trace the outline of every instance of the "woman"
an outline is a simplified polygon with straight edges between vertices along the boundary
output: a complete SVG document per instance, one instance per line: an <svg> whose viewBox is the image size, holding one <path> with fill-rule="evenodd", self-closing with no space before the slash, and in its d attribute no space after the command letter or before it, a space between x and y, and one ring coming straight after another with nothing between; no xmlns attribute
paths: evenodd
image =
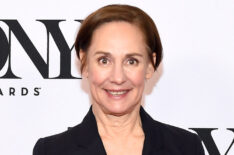
<svg viewBox="0 0 234 155"><path fill-rule="evenodd" d="M184 130L155 121L147 114L141 106L142 97L146 80L151 78L154 72L157 68L162 58L162 48L160 39L155 25L152 19L144 12L138 8L126 5L110 5L102 8L89 15L83 22L76 39L75 45L78 56L81 61L81 71L83 78L87 78L89 85L92 105L88 113L82 123L60 134L40 139L35 146L32 154L37 155L102 155L106 154L111 155L159 155L163 154L174 155L203 155L204 153L200 140L196 135Z"/></svg>

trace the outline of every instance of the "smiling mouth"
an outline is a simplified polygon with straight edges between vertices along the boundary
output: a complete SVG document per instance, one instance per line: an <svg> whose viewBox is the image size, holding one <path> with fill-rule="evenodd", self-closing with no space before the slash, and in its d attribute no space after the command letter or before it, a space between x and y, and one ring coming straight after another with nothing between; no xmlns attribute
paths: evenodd
<svg viewBox="0 0 234 155"><path fill-rule="evenodd" d="M116 97L122 97L126 95L130 90L131 89L123 90L111 90L105 89L105 90L109 96L110 95Z"/></svg>

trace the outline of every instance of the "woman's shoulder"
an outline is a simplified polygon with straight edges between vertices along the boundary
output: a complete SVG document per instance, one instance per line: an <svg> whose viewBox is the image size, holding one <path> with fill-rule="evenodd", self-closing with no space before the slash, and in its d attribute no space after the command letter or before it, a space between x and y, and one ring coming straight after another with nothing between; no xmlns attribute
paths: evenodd
<svg viewBox="0 0 234 155"><path fill-rule="evenodd" d="M159 130L162 135L163 135L166 140L167 138L173 140L173 139L177 141L177 142L180 141L182 142L193 141L195 137L195 139L199 139L198 135L186 129L179 127L171 125L157 121L155 121L155 119L153 124L154 128Z"/></svg>
<svg viewBox="0 0 234 155"><path fill-rule="evenodd" d="M92 147L97 145L94 143L93 145L93 141L97 141L98 135L95 119L93 115L91 110L90 109L88 113L85 117L81 123L73 127L70 127L65 131L61 133L46 137L42 138L39 139L36 143L33 150L33 155L42 155L47 154L54 155L67 154L65 155L76 154L82 154L84 155L88 153L86 152L90 152L90 149L86 149L88 145L92 150Z"/></svg>
<svg viewBox="0 0 234 155"><path fill-rule="evenodd" d="M161 122L153 119L142 107L140 113L143 125L143 129L144 128L148 131L150 131L151 129L151 132L158 133L163 136L161 137L163 138L174 139L177 141L190 140L191 138L198 137L196 134L189 131L185 129L171 125L164 123ZM148 129L149 127L149 130Z"/></svg>
<svg viewBox="0 0 234 155"><path fill-rule="evenodd" d="M49 154L53 155L56 154L60 154L58 153L62 150L69 150L67 149L73 147L74 143L74 139L72 138L75 133L73 130L75 130L73 129L79 130L79 125L76 125L78 126L72 128L60 133L45 137L39 139L36 143L33 149L33 155L43 155L49 152Z"/></svg>
<svg viewBox="0 0 234 155"><path fill-rule="evenodd" d="M180 152L180 154L187 154L187 153L199 155L204 155L204 151L201 140L200 139L198 135L189 131L185 129L167 124L156 121L154 121L153 126L154 129L152 130L158 130L154 132L158 132L160 135L160 139L162 140L164 147L165 147L169 150L175 150Z"/></svg>
<svg viewBox="0 0 234 155"><path fill-rule="evenodd" d="M164 152L169 152L169 154L188 154L192 155L193 154L200 155L204 155L204 152L201 141L197 134L191 132L185 129L171 125L154 120L151 116L144 111L144 109L141 109L141 115L143 127L146 137L148 134L148 138L150 142L150 145L154 145L152 147L160 149L160 148L164 148Z"/></svg>
<svg viewBox="0 0 234 155"><path fill-rule="evenodd" d="M175 137L180 136L185 137L190 136L188 137L195 135L197 135L193 133L186 129L176 126L164 123L163 123L159 121L154 120L154 125L156 128L160 128L161 130L167 134L171 135L172 136L177 136Z"/></svg>

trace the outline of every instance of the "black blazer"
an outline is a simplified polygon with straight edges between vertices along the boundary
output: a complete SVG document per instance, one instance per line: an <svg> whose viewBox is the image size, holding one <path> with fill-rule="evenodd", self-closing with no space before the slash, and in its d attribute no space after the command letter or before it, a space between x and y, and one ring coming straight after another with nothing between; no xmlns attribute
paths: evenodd
<svg viewBox="0 0 234 155"><path fill-rule="evenodd" d="M98 132L96 121L91 108L88 113L83 120L82 123L62 133L48 137L39 139L34 147L33 151L33 155L105 155L106 153L102 142ZM146 113L141 106L140 113L144 134L145 134L145 138L143 150L142 154L145 155L204 155L204 151L200 140L197 135L182 129L168 125L155 121Z"/></svg>

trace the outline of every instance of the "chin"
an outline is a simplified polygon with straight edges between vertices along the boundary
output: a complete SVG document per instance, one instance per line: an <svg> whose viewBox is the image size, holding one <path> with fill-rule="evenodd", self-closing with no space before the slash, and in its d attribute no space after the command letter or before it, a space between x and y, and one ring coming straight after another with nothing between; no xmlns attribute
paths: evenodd
<svg viewBox="0 0 234 155"><path fill-rule="evenodd" d="M117 103L113 103L110 105L106 105L108 106L102 105L103 109L103 111L107 114L108 114L116 116L120 116L130 113L136 108L137 108L137 104L130 105L126 106L126 105L123 106L123 105L119 103L115 104ZM122 103L125 104L126 104L127 103Z"/></svg>

